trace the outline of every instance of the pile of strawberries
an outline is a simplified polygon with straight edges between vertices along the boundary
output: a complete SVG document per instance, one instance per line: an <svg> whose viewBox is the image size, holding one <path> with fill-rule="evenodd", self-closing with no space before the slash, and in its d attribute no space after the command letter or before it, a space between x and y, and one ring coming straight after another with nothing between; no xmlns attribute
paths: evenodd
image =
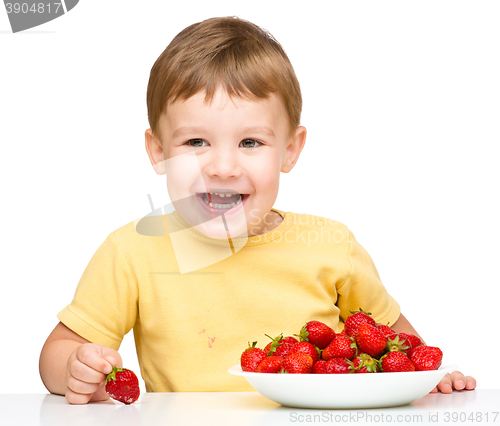
<svg viewBox="0 0 500 426"><path fill-rule="evenodd" d="M343 331L337 334L327 325L318 321L308 321L298 335L285 337L281 334L275 338L268 336L273 340L263 349L257 348L255 341L242 353L240 363L243 371L265 373L324 374L368 373L383 372L403 372L435 370L441 365L443 353L438 347L427 346L415 335L404 333L397 333L387 325L377 324L370 313L361 310L352 312L346 320Z"/></svg>

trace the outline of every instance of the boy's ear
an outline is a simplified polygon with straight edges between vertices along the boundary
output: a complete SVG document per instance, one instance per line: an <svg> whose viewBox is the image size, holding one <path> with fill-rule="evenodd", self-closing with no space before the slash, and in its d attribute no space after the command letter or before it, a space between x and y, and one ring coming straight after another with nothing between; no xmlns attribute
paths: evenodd
<svg viewBox="0 0 500 426"><path fill-rule="evenodd" d="M166 174L164 157L163 154L163 150L161 142L153 133L151 129L147 129L145 132L145 144L148 155L152 165L155 170L157 174L162 175Z"/></svg>
<svg viewBox="0 0 500 426"><path fill-rule="evenodd" d="M284 160L282 164L281 172L286 173L290 172L296 163L304 146L306 138L307 132L306 128L303 126L298 126L294 133L291 137L287 146Z"/></svg>

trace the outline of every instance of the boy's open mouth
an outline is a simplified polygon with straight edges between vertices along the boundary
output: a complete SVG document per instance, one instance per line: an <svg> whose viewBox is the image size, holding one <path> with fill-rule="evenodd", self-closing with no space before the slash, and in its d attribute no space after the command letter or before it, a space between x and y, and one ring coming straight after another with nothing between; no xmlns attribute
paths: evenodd
<svg viewBox="0 0 500 426"><path fill-rule="evenodd" d="M248 194L240 194L233 191L221 190L207 193L198 193L198 194L206 205L213 208L218 209L229 209L236 206L241 203L245 196L248 196Z"/></svg>

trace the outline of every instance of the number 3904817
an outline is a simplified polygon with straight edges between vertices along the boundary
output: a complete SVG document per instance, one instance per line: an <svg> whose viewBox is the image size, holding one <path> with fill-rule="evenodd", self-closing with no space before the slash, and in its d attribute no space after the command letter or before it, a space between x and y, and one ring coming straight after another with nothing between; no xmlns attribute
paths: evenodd
<svg viewBox="0 0 500 426"><path fill-rule="evenodd" d="M25 3L7 3L5 4L8 14L15 13L21 13L25 14L32 13L37 13L41 14L48 13L53 13L58 14L59 8L63 5L60 3L52 3L35 3L31 4Z"/></svg>

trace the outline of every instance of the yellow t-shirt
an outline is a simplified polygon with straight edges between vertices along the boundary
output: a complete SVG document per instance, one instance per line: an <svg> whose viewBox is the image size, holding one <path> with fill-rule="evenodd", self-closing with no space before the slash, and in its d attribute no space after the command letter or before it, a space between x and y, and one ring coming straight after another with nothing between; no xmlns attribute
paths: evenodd
<svg viewBox="0 0 500 426"><path fill-rule="evenodd" d="M320 320L340 332L349 311L361 308L372 313L376 322L393 324L399 318L400 308L381 283L378 273L368 253L361 247L347 227L335 221L310 215L290 213L275 210L284 220L271 232L244 240L234 239L231 247L221 240L213 240L190 228L176 212L169 215L148 218L140 222L132 222L111 233L93 256L83 274L72 302L58 314L59 320L86 340L118 349L124 336L133 328L141 372L148 392L189 391L248 391L252 389L245 379L228 374L228 368L238 363L242 351L255 340L262 349L270 340L263 335L296 334L307 321ZM172 241L183 233L208 251L229 250L234 254L218 256L221 260L191 272L180 273ZM200 257L199 247L193 250L193 259Z"/></svg>

